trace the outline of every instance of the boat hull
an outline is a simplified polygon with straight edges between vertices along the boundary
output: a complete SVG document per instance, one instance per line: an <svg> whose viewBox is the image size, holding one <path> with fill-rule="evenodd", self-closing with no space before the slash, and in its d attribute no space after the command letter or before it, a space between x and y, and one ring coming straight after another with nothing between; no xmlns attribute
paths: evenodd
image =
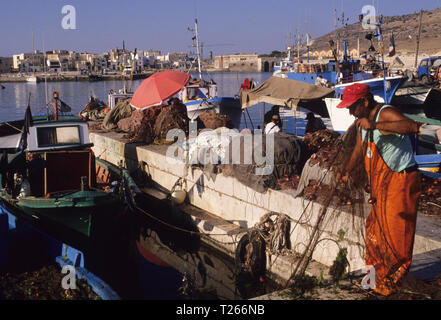
<svg viewBox="0 0 441 320"><path fill-rule="evenodd" d="M342 84L334 86L336 97L341 97L346 87L355 83L365 84L369 85L371 93L375 96L374 97L378 102L389 103L397 90L407 79L407 77L397 76L399 77L386 77L386 96L384 89L384 78L378 78Z"/></svg>

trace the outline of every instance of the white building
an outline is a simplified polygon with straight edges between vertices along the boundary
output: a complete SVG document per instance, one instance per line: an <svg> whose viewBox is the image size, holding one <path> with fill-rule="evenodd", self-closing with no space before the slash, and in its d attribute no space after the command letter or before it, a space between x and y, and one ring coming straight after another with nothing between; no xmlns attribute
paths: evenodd
<svg viewBox="0 0 441 320"><path fill-rule="evenodd" d="M37 50L33 53L25 53L13 55L12 59L13 65L13 70L21 72L39 72L43 70L45 62L44 61L44 54Z"/></svg>

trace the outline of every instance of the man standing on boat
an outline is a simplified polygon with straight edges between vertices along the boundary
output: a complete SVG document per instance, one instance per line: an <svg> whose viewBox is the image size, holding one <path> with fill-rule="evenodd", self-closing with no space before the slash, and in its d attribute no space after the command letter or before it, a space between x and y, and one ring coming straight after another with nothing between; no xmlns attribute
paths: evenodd
<svg viewBox="0 0 441 320"><path fill-rule="evenodd" d="M418 133L421 124L405 117L392 106L380 104L375 101L367 84L353 84L345 89L342 100L337 108L348 108L350 114L356 117L357 141L351 157L345 169L342 181L347 183L349 174L358 164L363 156L370 188L372 209L366 223L366 265L375 267L375 291L383 295L389 295L395 291L400 283L408 273L412 259L416 220L418 199L421 193L421 180L414 157L409 135Z"/></svg>
<svg viewBox="0 0 441 320"><path fill-rule="evenodd" d="M281 131L281 120L279 115L278 114L274 114L272 117L271 122L268 123L265 127L265 134L274 134Z"/></svg>

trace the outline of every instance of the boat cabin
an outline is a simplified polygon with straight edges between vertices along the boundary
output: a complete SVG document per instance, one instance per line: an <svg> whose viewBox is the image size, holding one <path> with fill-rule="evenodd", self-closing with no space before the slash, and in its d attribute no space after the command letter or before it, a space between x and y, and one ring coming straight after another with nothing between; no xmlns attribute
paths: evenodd
<svg viewBox="0 0 441 320"><path fill-rule="evenodd" d="M178 93L178 97L183 103L187 105L192 102L197 102L202 100L216 98L218 95L217 88L217 84L213 81L208 82L199 80L195 80L190 82Z"/></svg>
<svg viewBox="0 0 441 320"><path fill-rule="evenodd" d="M2 173L9 182L10 188L14 198L20 191L13 189L16 173L29 182L30 188L24 195L42 196L49 197L53 193L79 189L83 187L91 187L95 185L95 168L94 157L91 147L94 145L90 142L87 123L72 115L60 115L56 121L45 116L34 116L27 137L27 148L24 153L19 150L21 140L24 135L15 133L0 138L0 145L6 137L10 145L1 145L6 152L3 156L7 165L2 169ZM25 121L21 121L22 126Z"/></svg>

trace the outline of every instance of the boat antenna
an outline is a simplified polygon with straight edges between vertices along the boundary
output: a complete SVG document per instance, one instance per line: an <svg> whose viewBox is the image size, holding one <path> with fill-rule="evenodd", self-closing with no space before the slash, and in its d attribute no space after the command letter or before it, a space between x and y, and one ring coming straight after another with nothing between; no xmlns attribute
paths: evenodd
<svg viewBox="0 0 441 320"><path fill-rule="evenodd" d="M132 61L131 72L130 78L129 91L128 91L129 93L132 92L133 75L134 71L135 64L135 60L137 55L137 48L135 48L133 59Z"/></svg>
<svg viewBox="0 0 441 320"><path fill-rule="evenodd" d="M45 48L45 44L44 33L43 36L43 43L44 61L43 68L45 83L45 100L46 112L47 116L49 116L48 99L48 92L47 81L46 66L47 60L46 62L47 57Z"/></svg>
<svg viewBox="0 0 441 320"><path fill-rule="evenodd" d="M381 54L383 78L384 98L384 100L386 104L390 102L388 97L387 96L386 75L385 71L384 54L384 43L383 38L381 24L382 26L382 16L380 16L378 24L378 30L379 40L381 43L381 47L380 45L381 50Z"/></svg>
<svg viewBox="0 0 441 320"><path fill-rule="evenodd" d="M29 92L28 98L28 102L27 106L30 107L30 106L31 92Z"/></svg>
<svg viewBox="0 0 441 320"><path fill-rule="evenodd" d="M125 95L126 91L126 86L125 71L125 67L126 63L125 58L126 60L125 49L125 43L123 39L123 54L122 69L121 67L122 71L123 88L123 92Z"/></svg>

